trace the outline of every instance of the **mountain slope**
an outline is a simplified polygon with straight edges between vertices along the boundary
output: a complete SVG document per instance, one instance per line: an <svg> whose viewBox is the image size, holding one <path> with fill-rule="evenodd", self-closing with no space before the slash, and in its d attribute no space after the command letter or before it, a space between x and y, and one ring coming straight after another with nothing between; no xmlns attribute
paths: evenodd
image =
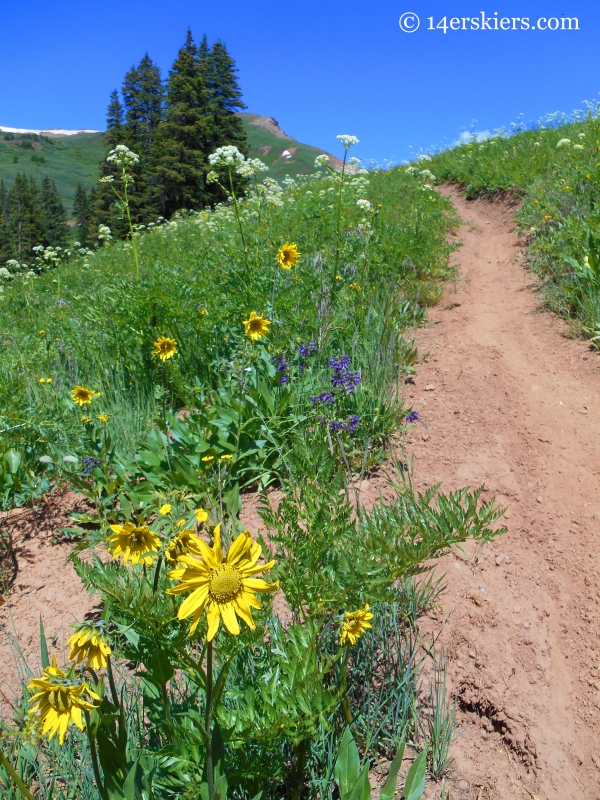
<svg viewBox="0 0 600 800"><path fill-rule="evenodd" d="M39 182L45 175L55 180L60 194L70 210L78 183L89 190L96 184L98 177L98 164L105 151L103 132L37 131L0 127L0 178L9 187L18 172L33 176ZM252 156L262 159L269 167L269 176L279 180L288 175L310 172L314 167L314 159L322 151L317 148L303 144L284 133L274 119L254 114L240 114L245 127ZM339 161L332 158L335 165Z"/></svg>

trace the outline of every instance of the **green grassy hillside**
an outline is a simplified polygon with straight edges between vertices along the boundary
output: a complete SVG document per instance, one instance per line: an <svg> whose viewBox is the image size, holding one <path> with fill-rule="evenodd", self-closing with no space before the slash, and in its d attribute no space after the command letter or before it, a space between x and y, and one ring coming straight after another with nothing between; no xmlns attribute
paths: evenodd
<svg viewBox="0 0 600 800"><path fill-rule="evenodd" d="M77 186L80 182L88 190L96 184L98 176L98 164L105 151L102 133L85 133L67 136L51 137L0 133L0 179L10 186L18 172L33 176L38 182L46 175L55 181L59 192L70 211ZM253 156L260 158L269 166L269 175L277 180L289 175L304 174L313 170L315 158L322 150L302 144L282 132L273 119L253 114L241 114Z"/></svg>

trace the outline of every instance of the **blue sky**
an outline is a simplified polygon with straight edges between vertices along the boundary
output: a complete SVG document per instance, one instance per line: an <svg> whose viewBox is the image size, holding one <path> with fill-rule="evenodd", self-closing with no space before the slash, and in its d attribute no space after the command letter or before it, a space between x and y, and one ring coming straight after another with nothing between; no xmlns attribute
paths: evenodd
<svg viewBox="0 0 600 800"><path fill-rule="evenodd" d="M17 127L103 128L110 90L120 86L124 73L148 51L166 75L190 25L195 38L223 39L237 62L241 87L250 111L276 118L286 132L309 144L335 151L337 133L355 134L362 141L354 152L367 160L406 159L413 152L456 140L462 128L492 129L509 124L521 113L528 122L555 110L569 111L600 97L600 61L597 56L600 30L600 4L575 0L497 0L400 0L287 3L283 0L250 3L237 0L171 0L167 3L136 0L61 0L60 4L37 0L4 3L0 35L4 79L0 83L0 124ZM578 17L580 31L430 31L428 19L481 18L482 10L488 18L529 18L532 26L539 17ZM422 20L415 33L402 33L398 21L403 12L415 12Z"/></svg>

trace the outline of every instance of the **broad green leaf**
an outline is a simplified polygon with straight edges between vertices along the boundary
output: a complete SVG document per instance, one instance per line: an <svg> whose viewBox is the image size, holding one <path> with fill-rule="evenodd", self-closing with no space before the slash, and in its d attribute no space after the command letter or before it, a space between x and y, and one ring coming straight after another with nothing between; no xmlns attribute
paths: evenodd
<svg viewBox="0 0 600 800"><path fill-rule="evenodd" d="M410 767L407 776L404 789L404 794L405 800L420 800L424 791L425 783L425 775L427 759L427 748L425 747Z"/></svg>
<svg viewBox="0 0 600 800"><path fill-rule="evenodd" d="M343 734L334 768L334 776L340 790L340 794L344 796L353 789L359 775L360 759L358 750L349 725L345 730Z"/></svg>
<svg viewBox="0 0 600 800"><path fill-rule="evenodd" d="M42 667L44 669L49 666L49 659L47 645L42 617L40 614L40 655Z"/></svg>
<svg viewBox="0 0 600 800"><path fill-rule="evenodd" d="M4 458L8 465L9 469L12 474L16 473L20 465L22 458L21 454L13 449L11 449L4 453Z"/></svg>
<svg viewBox="0 0 600 800"><path fill-rule="evenodd" d="M384 785L381 789L380 794L380 800L392 800L396 792L397 778L403 759L405 747L405 741L403 738L396 755L389 769L388 775Z"/></svg>

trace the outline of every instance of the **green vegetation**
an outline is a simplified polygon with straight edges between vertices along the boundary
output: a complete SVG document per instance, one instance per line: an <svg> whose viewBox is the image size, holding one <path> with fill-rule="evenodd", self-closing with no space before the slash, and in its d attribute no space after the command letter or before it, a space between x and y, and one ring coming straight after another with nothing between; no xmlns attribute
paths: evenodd
<svg viewBox="0 0 600 800"><path fill-rule="evenodd" d="M0 775L3 796L87 800L370 797L369 769L373 759L392 760L382 798L392 797L406 742L415 756L403 790L410 800L422 797L426 770L438 777L446 772L453 724L438 666L429 700L419 690L423 658L415 627L417 618L435 602L440 586L418 576L456 543L496 537L500 511L480 500L481 490L417 495L397 458L394 437L418 418L403 401L403 386L418 359L410 333L426 319L426 302L439 299L441 282L449 277L449 231L458 224L451 205L428 186L428 171L393 170L384 174L348 173L346 157L355 137L340 137L345 148L341 173L327 168L278 183L233 147L219 147L209 160L211 185L230 187L232 201L134 229L132 241L116 241L107 230L101 248L50 269L16 275L5 282L0 301L0 332L4 356L0 367L1 489L4 508L36 500L35 496L67 481L90 500L92 512L73 516L73 565L84 587L97 593L102 608L97 620L79 624L69 643L69 664L50 665L43 628L39 639L44 672L25 688L10 737L3 736ZM367 513L358 490L365 473L387 458L394 498ZM268 537L241 530L242 490L258 490ZM273 507L265 488L276 484L281 501ZM124 171L132 158L124 149L115 154ZM235 176L248 178L250 189L239 195ZM431 723L423 722L423 705L430 709Z"/></svg>
<svg viewBox="0 0 600 800"><path fill-rule="evenodd" d="M463 185L468 196L508 192L522 199L522 206L516 214L520 229L528 243L528 257L531 267L541 277L543 294L551 308L569 318L596 342L600 340L600 271L598 266L600 254L600 211L597 188L600 182L600 112L596 106L590 106L586 113L575 114L571 120L554 115L546 120L546 125L529 130L516 130L511 136L501 133L483 142L472 141L434 156L430 166L441 180L451 180Z"/></svg>

